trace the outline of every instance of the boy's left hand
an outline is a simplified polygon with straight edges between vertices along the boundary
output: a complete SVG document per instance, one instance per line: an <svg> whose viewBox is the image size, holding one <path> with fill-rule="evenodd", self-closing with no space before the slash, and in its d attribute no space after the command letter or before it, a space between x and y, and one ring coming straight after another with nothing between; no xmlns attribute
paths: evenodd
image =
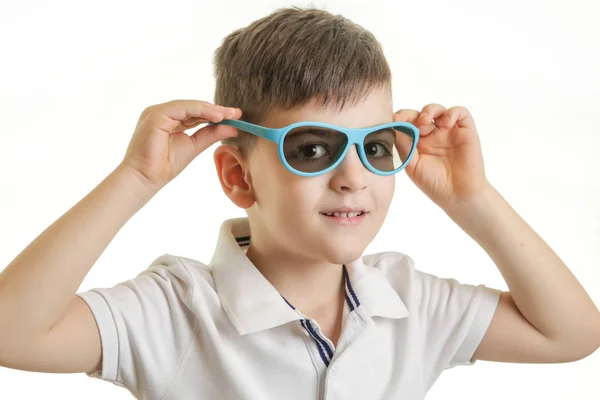
<svg viewBox="0 0 600 400"><path fill-rule="evenodd" d="M420 137L412 159L406 167L406 171L411 180L430 198L441 208L446 209L452 205L472 199L485 190L491 187L485 175L481 146L473 118L468 110L463 107L453 107L448 109L438 104L429 104L420 111L404 109L394 112L393 121L400 121L412 123L420 130Z"/></svg>

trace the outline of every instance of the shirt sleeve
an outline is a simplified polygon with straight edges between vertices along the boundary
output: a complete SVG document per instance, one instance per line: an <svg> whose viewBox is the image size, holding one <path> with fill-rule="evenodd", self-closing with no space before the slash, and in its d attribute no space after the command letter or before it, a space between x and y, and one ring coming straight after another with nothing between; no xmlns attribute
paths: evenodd
<svg viewBox="0 0 600 400"><path fill-rule="evenodd" d="M184 266L174 256L164 255L155 260L150 267L134 278L117 284L111 288L98 288L76 294L88 304L95 318L100 333L102 348L102 370L86 374L91 377L109 381L119 386L127 388L135 397L141 393L155 393L158 397L167 390L170 381L183 354L191 339L194 328L190 313L186 312L193 290L193 282Z"/></svg>
<svg viewBox="0 0 600 400"><path fill-rule="evenodd" d="M419 308L418 312L421 328L425 339L424 346L425 362L434 375L433 380L445 369L460 365L472 365L476 362L470 360L484 336L488 328L496 309L501 291L481 285L462 284L456 280L443 278L415 270L415 282L419 297L417 304Z"/></svg>

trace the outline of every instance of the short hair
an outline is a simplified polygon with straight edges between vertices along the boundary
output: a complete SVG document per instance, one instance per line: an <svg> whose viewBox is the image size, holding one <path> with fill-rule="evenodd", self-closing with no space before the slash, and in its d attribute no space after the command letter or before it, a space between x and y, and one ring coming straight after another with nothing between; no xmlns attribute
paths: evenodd
<svg viewBox="0 0 600 400"><path fill-rule="evenodd" d="M234 31L224 38L214 55L214 73L216 81L214 104L239 108L243 111L242 120L257 124L265 120L271 109L276 108L287 110L302 106L313 100L320 101L324 108L332 103L341 110L346 105L356 104L361 98L376 88L391 88L391 72L381 45L370 31L340 15L334 15L326 11L312 7L306 8L290 7L281 8L241 29ZM255 141L255 135L240 131L237 137L227 138L222 143L232 145L244 152L252 147Z"/></svg>

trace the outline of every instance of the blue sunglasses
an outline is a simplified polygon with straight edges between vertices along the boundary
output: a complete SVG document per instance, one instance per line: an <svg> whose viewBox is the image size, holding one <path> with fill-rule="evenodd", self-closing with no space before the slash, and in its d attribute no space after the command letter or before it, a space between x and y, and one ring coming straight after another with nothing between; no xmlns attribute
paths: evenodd
<svg viewBox="0 0 600 400"><path fill-rule="evenodd" d="M376 174L385 176L394 174L400 171L409 163L417 144L419 137L419 130L412 124L405 122L393 122L366 128L346 128L330 124L315 122L298 122L282 128L269 128L239 120L226 119L214 124L222 124L231 126L274 142L278 145L279 158L286 168L297 175L309 177L325 174L338 166L346 155L352 144L357 146L358 154L364 166L370 171Z"/></svg>

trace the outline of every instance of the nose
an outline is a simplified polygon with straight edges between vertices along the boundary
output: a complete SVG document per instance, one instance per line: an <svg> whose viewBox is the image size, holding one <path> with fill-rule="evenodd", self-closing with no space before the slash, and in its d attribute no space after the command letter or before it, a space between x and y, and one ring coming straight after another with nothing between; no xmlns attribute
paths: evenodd
<svg viewBox="0 0 600 400"><path fill-rule="evenodd" d="M370 172L365 167L359 157L356 146L352 146L339 165L332 171L333 173L330 183L332 189L339 192L356 192L365 189L367 186L367 178L366 174Z"/></svg>

